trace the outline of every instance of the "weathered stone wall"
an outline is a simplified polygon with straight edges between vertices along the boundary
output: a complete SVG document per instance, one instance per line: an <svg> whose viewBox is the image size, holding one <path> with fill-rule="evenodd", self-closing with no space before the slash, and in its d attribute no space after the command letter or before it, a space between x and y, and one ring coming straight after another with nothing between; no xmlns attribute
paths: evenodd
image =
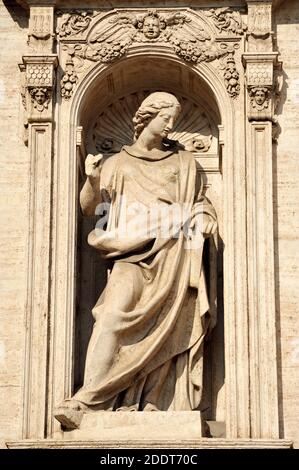
<svg viewBox="0 0 299 470"><path fill-rule="evenodd" d="M276 196L274 207L277 226L275 237L276 241L277 283L278 291L277 302L278 324L281 334L281 345L279 353L280 383L280 397L281 401L280 420L285 436L294 440L295 446L299 447L299 332L299 293L298 286L299 264L299 194L298 173L299 151L299 47L298 43L299 21L299 2L287 0L280 7L275 16L278 49L283 62L284 78L284 84L282 92L282 100L279 110L279 121L281 128L281 133L278 140L274 192Z"/></svg>
<svg viewBox="0 0 299 470"><path fill-rule="evenodd" d="M29 162L28 150L23 141L23 110L20 93L21 79L18 64L26 50L28 27L28 18L26 12L13 1L0 1L0 37L1 41L0 82L0 140L2 144L0 155L2 170L0 175L1 193L1 202L0 207L2 224L0 234L1 247L0 256L1 278L0 315L0 447L5 447L4 442L11 439L16 440L21 438L22 423L24 347L27 260L26 255L28 240ZM285 0L274 15L278 47L283 63L284 83L278 115L281 128L277 149L277 159L274 158L274 197L276 257L277 317L279 338L278 365L280 373L279 379L281 436L292 439L299 448L299 317L298 313L299 293L297 288L299 264L299 188L297 171L299 154L299 51L298 42L299 16L299 3L294 0Z"/></svg>
<svg viewBox="0 0 299 470"><path fill-rule="evenodd" d="M0 178L1 196L0 264L1 268L0 323L0 447L4 447L4 441L21 437L22 411L23 394L22 389L24 343L25 284L26 266L26 250L28 234L27 217L28 195L28 151L23 142L23 112L20 94L20 75L18 64L26 50L27 32L28 21L24 10L11 1L0 1L0 41L1 45L0 56L0 97L1 121L0 132L1 150L0 154L1 166Z"/></svg>

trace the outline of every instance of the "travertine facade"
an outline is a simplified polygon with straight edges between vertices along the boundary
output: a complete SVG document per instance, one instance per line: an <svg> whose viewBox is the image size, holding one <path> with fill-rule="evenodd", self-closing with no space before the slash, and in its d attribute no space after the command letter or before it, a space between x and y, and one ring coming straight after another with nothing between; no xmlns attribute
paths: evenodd
<svg viewBox="0 0 299 470"><path fill-rule="evenodd" d="M0 438L2 447L51 446L90 447L95 438L101 446L104 428L110 445L121 439L122 429L128 440L122 445L143 445L139 434L156 425L161 427L161 446L181 440L180 445L211 447L261 447L299 446L298 421L299 332L297 283L298 275L298 185L296 175L296 159L298 155L298 110L299 90L297 28L299 7L294 0L253 0L177 2L175 8L166 2L111 2L107 2L45 1L1 1L1 54L0 83L2 159L1 191L2 229L1 275L0 400ZM103 266L85 247L85 235L92 225L78 216L78 193L83 181L83 163L87 153L112 155L130 142L130 130L122 113L133 115L144 96L157 89L175 94L183 105L182 121L187 127L175 129L172 138L180 140L201 166L207 195L216 209L219 225L218 256L209 251L209 262L218 266L218 280L209 279L210 295L217 299L218 325L206 347L206 413L204 421L225 423L227 440L205 437L200 441L195 418L175 413L133 417L86 417L82 431L63 432L53 415L56 406L82 384L82 372L91 325L89 315L98 293L96 286L105 284ZM170 433L177 424L184 424L185 433L181 436ZM148 435L148 444L159 446L159 436ZM190 113L202 124L198 127L187 121ZM94 286L83 289L90 276L95 276ZM117 120L126 134L118 139Z"/></svg>

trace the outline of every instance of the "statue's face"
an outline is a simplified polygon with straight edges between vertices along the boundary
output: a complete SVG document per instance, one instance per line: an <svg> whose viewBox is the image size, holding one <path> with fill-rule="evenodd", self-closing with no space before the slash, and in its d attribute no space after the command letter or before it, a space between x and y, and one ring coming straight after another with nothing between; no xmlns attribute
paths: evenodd
<svg viewBox="0 0 299 470"><path fill-rule="evenodd" d="M262 90L257 90L255 94L255 100L258 105L262 105L265 101L266 99L266 95L264 91Z"/></svg>
<svg viewBox="0 0 299 470"><path fill-rule="evenodd" d="M147 126L148 130L155 136L164 138L168 136L169 133L172 129L175 121L178 115L178 111L177 107L173 106L168 108L164 108L151 120Z"/></svg>
<svg viewBox="0 0 299 470"><path fill-rule="evenodd" d="M149 16L144 19L143 28L143 34L148 38L153 39L151 38L156 38L159 36L160 32L160 24L159 19L154 17Z"/></svg>

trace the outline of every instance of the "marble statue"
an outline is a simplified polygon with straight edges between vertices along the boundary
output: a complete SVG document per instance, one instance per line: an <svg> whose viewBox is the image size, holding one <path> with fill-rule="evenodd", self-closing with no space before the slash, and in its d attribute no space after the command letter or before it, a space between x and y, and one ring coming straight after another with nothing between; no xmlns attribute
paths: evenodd
<svg viewBox="0 0 299 470"><path fill-rule="evenodd" d="M202 260L203 239L216 235L217 223L215 211L203 194L203 187L193 154L183 149L178 143L167 138L180 112L180 104L174 95L163 92L156 92L149 95L142 103L134 117L135 140L132 145L123 147L121 152L106 159L99 155L88 155L85 162L86 180L80 195L80 203L84 215L102 214L109 209L109 216L100 218L98 224L88 237L88 243L101 253L101 257L112 259L114 264L105 289L92 311L95 322L87 353L83 386L70 398L65 400L57 409L55 416L67 429L76 427L74 416L78 413L103 410L118 411L199 410L202 391L203 340L206 334L215 324L215 319L210 317Z"/></svg>

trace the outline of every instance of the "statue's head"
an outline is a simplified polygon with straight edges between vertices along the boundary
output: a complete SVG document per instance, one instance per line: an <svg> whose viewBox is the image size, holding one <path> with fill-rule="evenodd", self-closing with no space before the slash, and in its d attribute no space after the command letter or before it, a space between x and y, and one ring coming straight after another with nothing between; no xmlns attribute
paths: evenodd
<svg viewBox="0 0 299 470"><path fill-rule="evenodd" d="M179 102L175 96L169 93L163 92L154 92L144 99L136 113L133 119L134 129L135 133L134 136L136 140L146 126L147 127L151 122L152 126L157 128L157 130L161 127L163 133L163 137L167 137L167 133L171 130L171 124L166 124L169 122L173 123L181 111L181 107ZM163 121L165 121L165 127L163 130ZM157 118L155 123L154 125L154 118Z"/></svg>

